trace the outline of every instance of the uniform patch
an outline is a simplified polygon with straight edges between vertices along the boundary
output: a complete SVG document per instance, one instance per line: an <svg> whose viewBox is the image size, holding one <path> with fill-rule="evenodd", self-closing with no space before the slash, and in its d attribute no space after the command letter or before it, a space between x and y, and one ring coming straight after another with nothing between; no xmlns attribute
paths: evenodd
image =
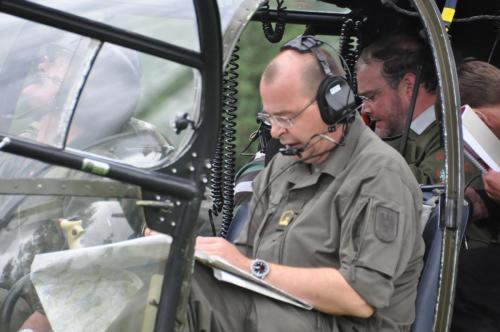
<svg viewBox="0 0 500 332"><path fill-rule="evenodd" d="M284 226L284 227L288 226L288 225L293 218L294 215L294 211L290 209L288 209L283 212L279 220L278 225L280 226Z"/></svg>
<svg viewBox="0 0 500 332"><path fill-rule="evenodd" d="M375 234L380 241L387 242L391 242L395 240L397 236L398 230L398 212L388 208L379 206L376 208L375 229Z"/></svg>

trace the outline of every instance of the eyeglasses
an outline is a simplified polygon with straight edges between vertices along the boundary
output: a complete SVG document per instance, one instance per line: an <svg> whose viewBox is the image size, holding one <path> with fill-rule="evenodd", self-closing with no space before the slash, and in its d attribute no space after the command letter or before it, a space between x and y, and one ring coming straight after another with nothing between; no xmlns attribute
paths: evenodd
<svg viewBox="0 0 500 332"><path fill-rule="evenodd" d="M316 99L312 99L303 109L301 109L298 113L291 117L276 115L271 115L267 113L263 112L259 112L257 115L257 119L261 121L268 126L277 125L283 128L289 129L289 128L293 127L294 123L293 121L304 112L312 105L316 102Z"/></svg>
<svg viewBox="0 0 500 332"><path fill-rule="evenodd" d="M390 87L386 85L378 89L370 91L362 95L358 95L359 98L361 99L362 103L366 103L368 102L372 103L376 101L378 97L384 93L386 89L390 88Z"/></svg>
<svg viewBox="0 0 500 332"><path fill-rule="evenodd" d="M364 103L369 102L374 102L379 95L380 95L380 91L376 91L376 92L368 94L369 95L361 95L357 96L362 100L360 101Z"/></svg>

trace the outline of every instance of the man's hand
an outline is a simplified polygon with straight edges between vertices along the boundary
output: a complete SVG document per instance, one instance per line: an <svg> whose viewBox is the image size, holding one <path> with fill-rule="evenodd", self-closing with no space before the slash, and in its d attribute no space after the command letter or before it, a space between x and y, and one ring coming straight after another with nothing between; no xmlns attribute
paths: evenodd
<svg viewBox="0 0 500 332"><path fill-rule="evenodd" d="M146 237L154 235L161 234L161 233L155 231L149 228L145 228L143 234Z"/></svg>
<svg viewBox="0 0 500 332"><path fill-rule="evenodd" d="M483 177L484 188L489 197L496 201L498 203L500 203L500 172L496 172L491 170L484 174Z"/></svg>
<svg viewBox="0 0 500 332"><path fill-rule="evenodd" d="M488 211L486 206L483 200L476 191L472 188L468 187L465 191L464 196L465 194L465 196L472 206L472 212L471 221L473 222L479 220L484 219L488 217Z"/></svg>
<svg viewBox="0 0 500 332"><path fill-rule="evenodd" d="M245 271L249 271L250 264L251 260L239 252L239 250L232 244L226 240L222 238L218 237L206 237L198 236L196 239L195 249L206 253L206 254L218 256L222 258L233 265ZM147 227L144 231L144 236L151 236L161 234L155 231L154 231Z"/></svg>
<svg viewBox="0 0 500 332"><path fill-rule="evenodd" d="M44 315L37 311L35 311L23 324L20 330L25 329L31 329L36 332L48 332L52 331L48 320L45 315Z"/></svg>
<svg viewBox="0 0 500 332"><path fill-rule="evenodd" d="M348 315L367 318L373 314L374 309L365 302L351 287L345 280L338 270L331 268L300 268L281 265L270 263L270 272L265 280L269 283L286 291L310 303L320 311L333 314ZM222 258L245 271L249 271L251 260L239 252L235 246L223 238L217 237L197 237L196 242L196 250L204 252L211 255L216 255Z"/></svg>
<svg viewBox="0 0 500 332"><path fill-rule="evenodd" d="M248 272L250 265L251 260L242 254L240 252L233 244L222 238L218 237L205 237L197 236L196 242L195 249L206 253L210 255L215 255L220 257L239 268Z"/></svg>

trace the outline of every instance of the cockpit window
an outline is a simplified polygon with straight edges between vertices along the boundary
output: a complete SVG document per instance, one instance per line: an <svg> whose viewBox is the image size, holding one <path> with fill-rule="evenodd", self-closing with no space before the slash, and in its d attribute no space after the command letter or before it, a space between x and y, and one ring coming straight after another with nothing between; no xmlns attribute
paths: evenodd
<svg viewBox="0 0 500 332"><path fill-rule="evenodd" d="M7 47L0 50L0 78L3 87L0 93L4 102L0 115L1 119L0 132L60 148L67 148L82 151L143 168L153 168L170 164L185 151L193 135L194 125L199 119L199 102L201 87L200 75L197 70L174 62L42 25L0 14L0 38L7 41ZM175 121L189 120L190 125L182 130L175 128Z"/></svg>
<svg viewBox="0 0 500 332"><path fill-rule="evenodd" d="M105 1L93 0L31 0L31 2L66 12L132 32L173 44L195 51L200 51L197 24L193 1L166 0L109 0Z"/></svg>

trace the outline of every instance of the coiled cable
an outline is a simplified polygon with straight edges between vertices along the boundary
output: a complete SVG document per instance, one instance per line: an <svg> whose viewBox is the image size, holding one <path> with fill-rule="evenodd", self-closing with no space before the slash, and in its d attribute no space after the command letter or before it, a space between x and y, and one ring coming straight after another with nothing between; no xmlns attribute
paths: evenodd
<svg viewBox="0 0 500 332"><path fill-rule="evenodd" d="M234 200L235 162L235 156L236 124L235 120L236 118L238 86L238 73L239 47L237 44L231 56L227 69L224 73L223 86L223 130L222 134L224 142L223 153L223 194L222 221L220 233L221 237L225 238L233 218Z"/></svg>
<svg viewBox="0 0 500 332"><path fill-rule="evenodd" d="M275 28L273 29L270 18L269 13L269 0L267 0L259 7L265 11L262 18L262 25L264 34L268 40L273 43L277 43L281 41L284 34L285 29L286 15L286 7L283 6L284 0L277 0L277 16Z"/></svg>
<svg viewBox="0 0 500 332"><path fill-rule="evenodd" d="M339 45L341 55L345 60L346 65L348 66L348 70L351 74L350 81L351 87L353 91L357 91L355 65L360 53L361 43L359 37L359 31L363 21L359 20L355 20L351 18L347 18L343 23L341 29Z"/></svg>

